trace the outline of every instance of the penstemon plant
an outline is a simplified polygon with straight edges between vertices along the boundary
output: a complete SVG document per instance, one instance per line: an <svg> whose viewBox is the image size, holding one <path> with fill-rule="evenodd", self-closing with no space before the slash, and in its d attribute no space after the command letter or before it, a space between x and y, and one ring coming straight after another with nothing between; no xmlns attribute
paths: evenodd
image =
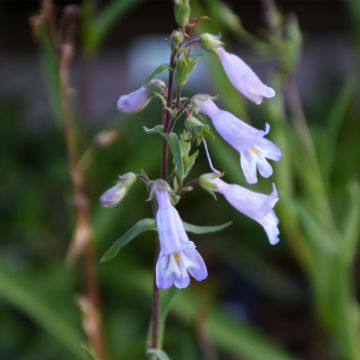
<svg viewBox="0 0 360 360"><path fill-rule="evenodd" d="M209 33L193 35L199 22L207 17L191 19L189 0L174 0L175 17L179 28L173 31L169 40L171 51L169 64L161 64L149 77L140 88L120 97L117 103L118 110L127 113L135 113L143 110L152 99L160 99L162 103L162 112L161 123L151 129L144 127L146 134L156 134L162 137L160 176L156 179L150 179L146 172L138 173L129 172L120 176L116 184L105 192L99 200L104 207L112 207L120 203L138 178L146 184L153 207L154 219L142 219L118 240L103 256L102 262L113 258L122 247L142 232L149 230L157 230L159 243L154 270L152 317L147 354L154 359L168 358L161 349L160 300L160 290L175 287L181 289L189 286L191 276L198 281L204 281L208 276L207 266L193 242L189 240L187 232L207 233L221 230L230 224L204 227L184 223L175 207L185 193L193 190L197 184L216 197L216 193L221 194L235 209L259 223L264 229L271 244L276 244L279 240L278 219L273 209L279 198L274 184L270 195L255 192L236 184L229 184L222 179L224 174L214 168L206 141L211 135L210 127L204 122L207 116L218 133L227 142L240 154L240 164L248 184L258 183L257 173L266 178L272 176L273 170L267 159L278 161L282 155L280 149L265 137L269 132L271 126L266 123L265 130L259 130L249 125L229 112L221 109L216 105L214 97L206 94L196 94L190 98L181 96L182 89L186 84L198 60L198 56L192 55L193 45L199 45L206 52L215 54L219 59L227 76L234 87L245 97L256 104L261 104L264 98L273 98L276 92L270 87L266 86L241 58L226 51L220 37ZM196 178L188 179L194 166L202 143L206 153L211 171ZM168 79L167 84L155 77L168 70ZM169 167L169 148L172 155L172 163ZM175 126L182 121L182 126Z"/></svg>

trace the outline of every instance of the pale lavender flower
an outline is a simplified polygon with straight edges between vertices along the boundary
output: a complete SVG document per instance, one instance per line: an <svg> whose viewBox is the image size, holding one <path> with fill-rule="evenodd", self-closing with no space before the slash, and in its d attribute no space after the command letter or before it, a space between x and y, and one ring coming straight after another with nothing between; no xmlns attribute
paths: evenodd
<svg viewBox="0 0 360 360"><path fill-rule="evenodd" d="M224 48L220 47L217 51L224 70L228 78L234 87L242 94L250 100L259 105L262 102L263 98L271 98L275 96L275 92L272 88L265 85L248 65L239 57L226 51Z"/></svg>
<svg viewBox="0 0 360 360"><path fill-rule="evenodd" d="M207 187L213 191L222 194L231 205L240 212L258 222L264 229L268 237L270 244L274 245L279 242L279 231L278 227L279 221L273 209L279 198L274 183L272 193L268 195L252 191L236 184L229 184L212 174L205 174L201 180L202 184L208 182Z"/></svg>
<svg viewBox="0 0 360 360"><path fill-rule="evenodd" d="M115 185L107 190L100 198L100 204L104 207L113 207L117 205L125 196L132 185L133 185L137 178L135 174L130 172L123 175L119 176L119 180Z"/></svg>
<svg viewBox="0 0 360 360"><path fill-rule="evenodd" d="M241 165L243 172L248 183L252 184L257 182L257 169L262 176L266 178L270 177L273 172L272 167L267 160L267 158L276 161L280 160L282 154L280 149L273 143L265 138L271 128L267 122L264 130L259 130L244 122L227 111L219 109L211 99L196 103L200 112L210 117L214 126L219 134L233 147L240 153Z"/></svg>
<svg viewBox="0 0 360 360"><path fill-rule="evenodd" d="M206 266L194 243L189 240L180 217L177 211L170 201L170 195L167 183L162 180L157 180L155 187L155 195L158 205L156 220L160 243L160 252L156 267L156 283L159 288L170 288L173 284L178 288L186 288L190 282L189 274L199 281L206 279L208 274Z"/></svg>
<svg viewBox="0 0 360 360"><path fill-rule="evenodd" d="M144 109L149 102L153 93L162 89L167 88L163 81L157 79L154 80L150 81L148 85L140 87L140 88L128 94L120 96L117 102L117 106L120 111L127 113L135 113L140 111Z"/></svg>
<svg viewBox="0 0 360 360"><path fill-rule="evenodd" d="M272 88L265 85L254 72L240 57L228 52L224 49L223 45L218 36L206 33L201 35L201 39L200 44L206 49L212 51L218 55L224 70L228 78L234 87L242 94L250 100L257 104L260 104L264 98L271 98L275 96L275 92Z"/></svg>

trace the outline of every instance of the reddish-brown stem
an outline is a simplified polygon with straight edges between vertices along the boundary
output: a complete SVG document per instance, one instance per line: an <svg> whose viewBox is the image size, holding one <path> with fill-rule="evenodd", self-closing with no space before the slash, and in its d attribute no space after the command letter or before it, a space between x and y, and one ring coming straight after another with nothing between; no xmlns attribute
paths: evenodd
<svg viewBox="0 0 360 360"><path fill-rule="evenodd" d="M154 262L153 294L152 299L152 329L151 348L156 349L159 345L159 328L160 306L160 292L157 286L156 281L156 273L155 268L158 255L159 251L159 247L157 247ZM171 107L173 96L174 73L174 69L176 60L177 51L176 49L172 51L170 62L170 69L168 78L167 97L167 107ZM161 166L160 175L162 179L166 180L168 171L167 167L168 159L168 144L165 138L163 138L162 143L161 162ZM162 122L165 132L168 132L170 130L171 120L171 113L164 108Z"/></svg>
<svg viewBox="0 0 360 360"><path fill-rule="evenodd" d="M176 59L177 54L177 50L176 49L172 51L172 52L170 60L170 66L171 68L169 72L167 90L168 88L167 97L167 101L166 105L169 109L170 108L172 104L173 93L174 75L174 70ZM165 109L164 112L163 117L163 121L164 131L167 132L170 124L171 116L170 112Z"/></svg>
<svg viewBox="0 0 360 360"><path fill-rule="evenodd" d="M97 355L99 359L103 360L106 357L102 331L102 320L100 308L100 301L98 284L95 265L96 261L91 240L92 236L92 229L90 221L90 212L89 203L86 191L86 180L85 175L79 163L77 142L70 105L69 91L70 87L69 74L69 68L73 53L73 45L72 41L74 24L73 13L71 13L68 22L67 28L60 44L59 61L59 74L62 118L64 127L64 134L68 157L69 169L73 187L74 195L74 204L77 220L77 226L81 231L83 244L84 272L86 291L86 297L82 298L82 308L84 315L84 326L88 336L91 347Z"/></svg>

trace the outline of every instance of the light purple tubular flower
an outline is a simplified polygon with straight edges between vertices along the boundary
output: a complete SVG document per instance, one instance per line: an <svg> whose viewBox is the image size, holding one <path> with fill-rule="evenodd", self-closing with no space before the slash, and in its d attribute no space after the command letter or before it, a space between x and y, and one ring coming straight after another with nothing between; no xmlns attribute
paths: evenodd
<svg viewBox="0 0 360 360"><path fill-rule="evenodd" d="M117 205L124 197L126 193L126 188L120 183L118 183L104 192L100 198L100 204L104 207L113 207Z"/></svg>
<svg viewBox="0 0 360 360"><path fill-rule="evenodd" d="M156 267L156 283L159 288L170 288L173 284L178 288L186 288L190 282L189 274L199 281L206 279L208 274L206 266L194 243L189 240L180 217L175 207L170 204L170 196L166 184L163 180L158 180L158 185L155 194L158 205L158 210L156 216L156 221L160 244L160 252Z"/></svg>
<svg viewBox="0 0 360 360"><path fill-rule="evenodd" d="M248 183L253 184L257 182L257 169L262 176L266 178L270 177L273 172L272 167L267 160L267 158L276 161L280 160L282 154L280 149L273 143L265 138L271 128L267 122L265 130L259 130L249 125L227 111L219 109L211 99L199 103L200 111L209 117L217 131L226 141L240 153L242 170Z"/></svg>
<svg viewBox="0 0 360 360"><path fill-rule="evenodd" d="M279 242L279 231L278 227L279 221L273 209L279 198L274 183L273 186L273 191L270 195L254 192L236 184L228 184L219 178L211 179L212 184L216 186L215 192L222 194L231 205L240 212L251 218L260 224L264 229L268 237L270 244L274 245Z"/></svg>
<svg viewBox="0 0 360 360"><path fill-rule="evenodd" d="M100 198L100 204L104 207L113 207L120 203L136 180L137 178L135 174L131 172L125 174L120 176L116 184L105 192Z"/></svg>
<svg viewBox="0 0 360 360"><path fill-rule="evenodd" d="M226 51L223 47L219 47L216 51L219 57L224 70L229 80L238 91L250 100L259 105L262 102L263 98L271 98L275 96L275 92L272 88L265 85L248 65L239 57Z"/></svg>
<svg viewBox="0 0 360 360"><path fill-rule="evenodd" d="M151 81L148 85L140 87L140 88L128 94L120 96L117 102L117 106L120 111L127 113L135 113L140 111L144 109L149 102L153 93L153 92L161 90L161 88L165 88L165 85L163 81L156 79Z"/></svg>

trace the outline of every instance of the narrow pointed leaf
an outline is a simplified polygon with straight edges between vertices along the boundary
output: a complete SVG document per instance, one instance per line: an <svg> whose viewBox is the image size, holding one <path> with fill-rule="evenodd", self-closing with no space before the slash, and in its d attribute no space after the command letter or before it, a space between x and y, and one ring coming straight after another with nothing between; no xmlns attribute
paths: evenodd
<svg viewBox="0 0 360 360"><path fill-rule="evenodd" d="M94 353L87 345L83 344L82 343L82 347L86 354L86 358L89 360L99 360L97 356Z"/></svg>
<svg viewBox="0 0 360 360"><path fill-rule="evenodd" d="M146 218L139 221L133 226L122 236L117 240L103 256L99 262L104 262L111 259L116 256L120 249L142 233L148 231L156 231L155 219L150 218Z"/></svg>
<svg viewBox="0 0 360 360"><path fill-rule="evenodd" d="M159 75L166 70L170 70L171 69L170 65L166 64L161 64L150 74L143 84L143 86L145 86L150 83L150 81L157 77Z"/></svg>
<svg viewBox="0 0 360 360"><path fill-rule="evenodd" d="M27 278L22 277L17 273L9 270L5 265L5 261L1 258L0 265L0 300L8 303L17 308L25 314L36 323L45 331L53 336L54 338L71 352L71 359L83 359L83 352L81 351L80 344L83 339L78 330L65 320L61 313L60 309L53 307L46 303L30 284Z"/></svg>
<svg viewBox="0 0 360 360"><path fill-rule="evenodd" d="M162 349L162 344L164 336L165 324L166 319L175 298L179 290L175 287L168 289L160 289L160 308L159 327L158 340L157 347ZM147 342L150 343L152 336L152 319L151 319L148 330L147 338Z"/></svg>
<svg viewBox="0 0 360 360"><path fill-rule="evenodd" d="M116 22L120 20L123 15L134 6L143 0L112 0L100 13L93 22L92 26L88 30L86 38L86 47L88 51L92 51L96 49L102 41L107 33Z"/></svg>
<svg viewBox="0 0 360 360"><path fill-rule="evenodd" d="M159 346L161 347L164 335L165 325L166 319L174 300L179 290L175 287L172 287L172 288L164 290L161 291L160 313L159 334Z"/></svg>
<svg viewBox="0 0 360 360"><path fill-rule="evenodd" d="M148 231L157 231L155 220L151 218L146 218L139 221L133 226L113 244L107 252L101 258L100 262L104 262L110 260L118 254L119 250L135 238L142 233ZM185 230L191 233L198 234L203 234L217 232L222 230L226 228L232 224L232 221L224 224L212 226L203 226L195 225L183 222Z"/></svg>
<svg viewBox="0 0 360 360"><path fill-rule="evenodd" d="M336 145L339 134L342 124L346 117L346 112L353 97L355 89L356 83L354 78L350 78L343 86L340 90L338 95L331 107L328 116L327 127L324 133L326 137L322 150L322 160L325 173L325 178L328 178L334 166L334 160L336 152Z"/></svg>
<svg viewBox="0 0 360 360"><path fill-rule="evenodd" d="M170 359L166 353L162 350L156 349L148 349L147 352L148 355L150 355L154 356L156 360L170 360Z"/></svg>
<svg viewBox="0 0 360 360"><path fill-rule="evenodd" d="M204 234L217 232L222 230L228 227L233 223L231 221L220 225L207 226L203 226L195 225L184 222L183 222L185 230L188 232L196 234Z"/></svg>
<svg viewBox="0 0 360 360"><path fill-rule="evenodd" d="M173 156L174 163L176 167L176 172L179 177L182 178L184 177L184 168L182 159L180 142L178 137L177 134L173 133L168 133L170 134L163 134L163 135L166 139L168 142L171 151Z"/></svg>
<svg viewBox="0 0 360 360"><path fill-rule="evenodd" d="M344 223L342 230L342 234L343 240L342 245L343 249L342 249L346 260L349 262L356 256L356 250L359 240L359 236L360 228L359 230L360 207L360 187L358 183L351 183L349 190L349 204Z"/></svg>
<svg viewBox="0 0 360 360"><path fill-rule="evenodd" d="M157 133L162 134L163 132L163 126L161 125L156 125L155 127L151 128L149 128L145 126L143 126L144 131L149 134L152 134Z"/></svg>

